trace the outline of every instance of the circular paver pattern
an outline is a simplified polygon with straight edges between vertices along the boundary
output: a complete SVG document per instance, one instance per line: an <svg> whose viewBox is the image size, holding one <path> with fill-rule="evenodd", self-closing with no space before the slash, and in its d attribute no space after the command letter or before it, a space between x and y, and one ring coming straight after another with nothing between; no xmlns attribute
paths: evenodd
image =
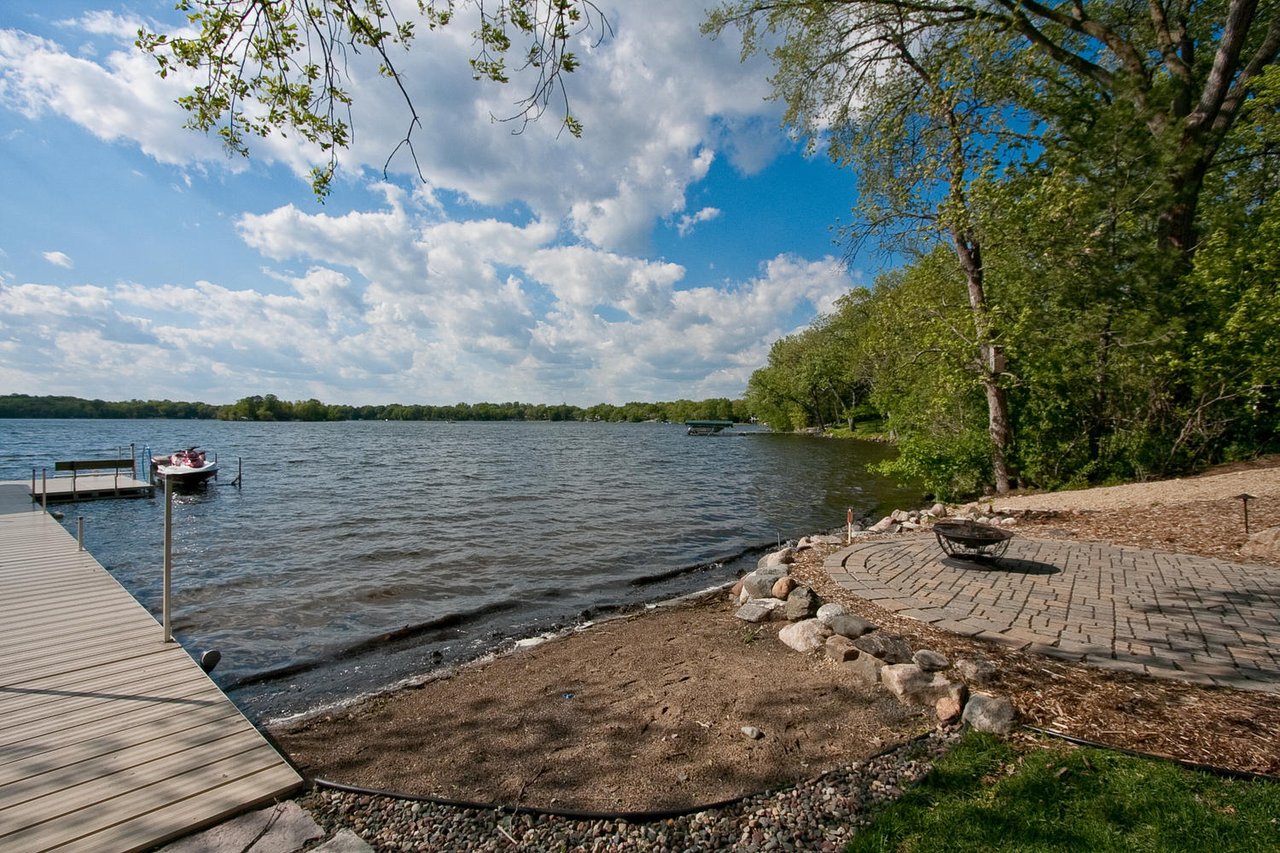
<svg viewBox="0 0 1280 853"><path fill-rule="evenodd" d="M932 534L869 539L828 556L825 567L833 579L850 592L887 609L949 631L1047 655L1120 670L1234 688L1280 692L1280 568L1095 543L1015 538L1004 557L989 564L946 557Z"/></svg>

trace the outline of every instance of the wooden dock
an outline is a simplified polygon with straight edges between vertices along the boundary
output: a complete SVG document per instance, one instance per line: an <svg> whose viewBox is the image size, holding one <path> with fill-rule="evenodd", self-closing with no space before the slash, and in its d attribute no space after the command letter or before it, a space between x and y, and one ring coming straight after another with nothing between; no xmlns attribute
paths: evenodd
<svg viewBox="0 0 1280 853"><path fill-rule="evenodd" d="M45 495L50 503L117 497L151 497L155 492L155 486L149 482L120 474L91 474L87 475L47 477L43 480L38 476L24 486L24 491L31 492L31 500L39 503Z"/></svg>
<svg viewBox="0 0 1280 853"><path fill-rule="evenodd" d="M0 851L140 851L295 791L302 779L177 643L164 643L161 625L50 516L33 506L27 485L0 485Z"/></svg>

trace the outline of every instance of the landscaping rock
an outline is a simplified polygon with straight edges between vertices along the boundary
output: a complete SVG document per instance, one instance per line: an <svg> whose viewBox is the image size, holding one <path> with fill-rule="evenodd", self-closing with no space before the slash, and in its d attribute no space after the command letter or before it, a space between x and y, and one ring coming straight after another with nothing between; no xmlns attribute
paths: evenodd
<svg viewBox="0 0 1280 853"><path fill-rule="evenodd" d="M1241 555L1255 559L1272 560L1280 560L1280 527L1270 527L1250 534L1247 540L1240 550Z"/></svg>
<svg viewBox="0 0 1280 853"><path fill-rule="evenodd" d="M832 603L823 604L816 612L816 618L829 625L832 618L836 616L848 614L847 608L841 604L832 602Z"/></svg>
<svg viewBox="0 0 1280 853"><path fill-rule="evenodd" d="M827 637L831 635L831 630L816 619L806 619L786 626L779 632L779 640L788 646L800 652L807 653L823 648Z"/></svg>
<svg viewBox="0 0 1280 853"><path fill-rule="evenodd" d="M874 632L855 638L855 646L861 651L881 659L890 664L897 664L910 662L912 655L912 651L904 639L897 635Z"/></svg>
<svg viewBox="0 0 1280 853"><path fill-rule="evenodd" d="M1016 715L1011 702L1006 698L993 696L983 693L974 693L965 705L962 717L963 721L977 731L1006 735L1012 731Z"/></svg>
<svg viewBox="0 0 1280 853"><path fill-rule="evenodd" d="M751 739L756 740L762 739L764 736L764 732L753 726L743 726L740 730L742 734Z"/></svg>
<svg viewBox="0 0 1280 853"><path fill-rule="evenodd" d="M913 705L934 706L937 700L950 694L951 683L944 676L934 673L927 673L914 663L889 664L880 671L881 683L902 702Z"/></svg>
<svg viewBox="0 0 1280 853"><path fill-rule="evenodd" d="M785 603L781 600L770 598L759 598L749 600L735 612L735 617L749 623L758 623L770 621L781 616Z"/></svg>
<svg viewBox="0 0 1280 853"><path fill-rule="evenodd" d="M947 725L953 724L960 718L969 695L968 686L962 683L952 683L946 694L938 698L935 704L935 714L940 723Z"/></svg>
<svg viewBox="0 0 1280 853"><path fill-rule="evenodd" d="M920 649L915 652L912 657L912 662L921 668L924 672L939 672L947 669L950 665L950 661L943 655L935 651L928 649Z"/></svg>
<svg viewBox="0 0 1280 853"><path fill-rule="evenodd" d="M876 626L872 623L855 615L847 613L841 613L823 620L832 629L833 633L854 639L858 638L875 630ZM821 614L822 608L818 608ZM819 619L823 619L820 614Z"/></svg>
<svg viewBox="0 0 1280 853"><path fill-rule="evenodd" d="M772 588L777 581L788 574L788 569L784 566L774 566L776 567L760 568L742 577L744 588L753 598L761 598L772 597Z"/></svg>
<svg viewBox="0 0 1280 853"><path fill-rule="evenodd" d="M827 638L824 645L827 657L837 662L844 663L852 660L859 656L859 652L852 640L847 637L836 634Z"/></svg>
<svg viewBox="0 0 1280 853"><path fill-rule="evenodd" d="M796 586L786 598L785 614L787 619L793 621L812 619L820 604L819 599L812 589L806 586ZM829 627L824 624L824 628Z"/></svg>
<svg viewBox="0 0 1280 853"><path fill-rule="evenodd" d="M947 517L947 509L945 505L939 502L934 504L929 510L929 514L935 518L943 518Z"/></svg>
<svg viewBox="0 0 1280 853"><path fill-rule="evenodd" d="M788 575L777 580L772 588L772 597L785 601L796 586L796 580Z"/></svg>
<svg viewBox="0 0 1280 853"><path fill-rule="evenodd" d="M862 680L873 684L879 682L880 674L884 667L888 665L885 661L870 654L860 651L857 657L844 663L843 667Z"/></svg>
<svg viewBox="0 0 1280 853"><path fill-rule="evenodd" d="M887 516L868 528L871 533L891 533L897 531L898 525L895 519L891 516Z"/></svg>
<svg viewBox="0 0 1280 853"><path fill-rule="evenodd" d="M795 558L795 550L789 546L778 551L773 552L762 557L758 563L757 569L766 568L771 568L788 565L794 562Z"/></svg>
<svg viewBox="0 0 1280 853"><path fill-rule="evenodd" d="M986 687L993 684L997 675L997 670L994 664L983 658L963 658L955 661L954 668L955 673L968 684L975 687Z"/></svg>

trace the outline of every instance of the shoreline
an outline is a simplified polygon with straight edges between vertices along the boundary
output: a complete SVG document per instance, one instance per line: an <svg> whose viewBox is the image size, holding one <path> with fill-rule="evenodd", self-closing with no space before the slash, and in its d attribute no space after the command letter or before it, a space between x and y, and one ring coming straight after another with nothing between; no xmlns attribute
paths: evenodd
<svg viewBox="0 0 1280 853"><path fill-rule="evenodd" d="M353 770L352 756L325 759L310 751L327 740L360 741L354 751L396 757L406 729L438 742L454 742L448 732L427 735L443 714L468 734L459 742L488 738L482 751L520 755L532 762L507 791L522 802L549 773L541 757L563 752L576 756L580 768L606 764L605 773L621 791L636 756L616 764L618 743L653 748L653 734L665 733L665 747L640 763L654 773L687 743L734 753L735 760L747 760L739 726L761 727L753 714L786 711L759 700L788 689L786 679L801 670L816 678L806 690L854 690L828 661L787 652L772 636L777 630L736 621L722 587L710 587L672 600L552 633L554 640L531 643L457 667L411 678L375 697L276 724L276 734L305 766ZM1280 772L1280 744L1258 744L1256 736L1231 720L1270 718L1264 702L1274 697L1149 678L1043 657L944 632L859 599L835 586L821 565L835 545L803 550L791 574L825 600L847 605L852 612L910 640L913 647L937 649L952 657L975 653L994 661L1004 672L997 690L1011 696L1025 722L1054 729L1055 708L1071 706L1077 728L1064 734L1209 763L1215 759L1214 738L1224 737L1237 746L1240 770ZM1122 524L1132 532L1144 525L1165 534L1169 507L1158 513L1064 512L1046 519L1042 509L1030 513L1014 528L1024 534L1082 537L1053 527L1073 518L1089 540L1088 522ZM1164 730L1145 727L1124 738L1132 726L1115 712L1137 694L1147 709L1196 701L1198 733L1190 751L1179 743L1181 719ZM415 791L478 802L494 799L474 792L495 790L492 767L472 782L441 782L448 789ZM521 727L534 720L552 727L519 747L503 739L519 738ZM1194 501L1186 506L1218 523L1222 509ZM324 770L322 776L354 784L367 784L373 777L355 778ZM815 724L789 721L785 713L769 724L779 730ZM667 781L649 784L658 793L681 785L679 771ZM689 713L701 701L718 695L718 710ZM1280 500L1263 499L1264 517L1280 516ZM1261 469L1257 482L1280 482L1280 469ZM811 728L814 743L845 738ZM459 755L453 760L482 767L485 758ZM698 691L675 694L682 680L697 683ZM1234 489L1240 477L1219 481L1219 491ZM795 706L805 705L808 693L793 693ZM744 661L761 650L770 654L744 666ZM431 782L410 767L407 778ZM470 784L479 784L470 797L458 795ZM796 763L817 769L824 759ZM295 738L299 728L307 729L305 744ZM1166 481L1165 489L1180 490L1179 481ZM698 785L696 774L686 773L688 783ZM861 706L874 706L874 692ZM368 784L380 790L396 785ZM715 744L703 736L716 732Z"/></svg>
<svg viewBox="0 0 1280 853"><path fill-rule="evenodd" d="M345 711L366 701L379 699L407 690L419 690L435 682L457 676L467 671L545 644L566 639L576 634L620 620L632 619L657 610L695 605L729 590L736 582L730 581L657 602L632 605L573 625L523 638L505 638L501 647L489 650L476 657L404 677L384 686L285 716L262 718L258 724L267 729L288 728L308 721L322 715Z"/></svg>
<svg viewBox="0 0 1280 853"><path fill-rule="evenodd" d="M765 659L744 674L714 644L729 638L733 659L780 647L773 629L736 625L728 615L707 634L706 607L731 608L723 596L704 589L709 602L639 609L507 656L494 664L477 666L332 716L313 740L350 747L325 778L348 782L362 754L382 753L416 782L427 778L413 763L429 742L433 762L466 768L478 760L469 749L475 739L505 765L524 761L505 790L492 766L482 767L468 797L448 785L424 791L440 798L498 804L496 811L326 790L315 790L302 801L330 831L352 828L380 849L397 849L406 840L420 841L429 849L456 847L497 851L521 844L550 849L653 849L760 849L772 839L839 851L879 804L900 794L930 767L930 755L890 749L884 761L855 754L858 745L872 742L839 727L808 730L783 713L760 742L743 737L737 725L760 721L743 715L780 690L774 679L797 669L820 675L823 691L838 683L834 668L821 659L788 651ZM978 653L998 666L996 692L1011 697L1023 723L1110 747L1248 773L1280 774L1280 713L1272 695L1206 687L1106 670L999 647L945 632L835 590L822 565L827 548L810 548L790 567L793 578L921 648L939 649L950 657ZM719 748L746 749L777 740L792 748L827 742L840 747L835 754L794 765L790 779L758 780L740 803L683 817L642 823L511 814L512 805L561 805L585 775L589 787L614 798L642 790L685 789L693 802L712 802L695 774L680 782L677 752L703 733ZM1019 516L1016 532L1098 542L1122 529L1129 538L1165 537L1184 512L1201 519L1217 539L1200 545L1237 550L1240 539L1221 520L1232 504L1228 498L1132 511L1033 510ZM698 679L693 695L731 693L730 714L687 719L683 698L660 692L687 676ZM554 666L567 678L605 674L604 688L539 676ZM1258 518L1271 526L1280 521L1280 498L1263 497ZM639 728L666 752L629 752ZM954 730L928 723L931 741L943 749ZM457 738L442 738L436 724L443 715L457 720ZM855 705L847 698L818 714L827 723ZM604 694L594 711L575 715L570 708L594 694ZM775 704L775 711L806 707L808 692ZM771 758L747 753L737 759L745 767L767 766ZM644 643L637 674L630 658L615 659ZM632 703L622 714L607 715L613 699ZM522 725L536 729L529 741L513 740ZM555 763L564 762L569 776L558 779ZM627 675L608 681L608 668ZM722 776L738 764L718 764ZM896 743L911 741L904 730Z"/></svg>

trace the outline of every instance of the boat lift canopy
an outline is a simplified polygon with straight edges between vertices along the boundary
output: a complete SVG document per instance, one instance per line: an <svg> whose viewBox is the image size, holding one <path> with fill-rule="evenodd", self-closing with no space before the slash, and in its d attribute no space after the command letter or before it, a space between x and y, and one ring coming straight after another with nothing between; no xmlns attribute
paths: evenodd
<svg viewBox="0 0 1280 853"><path fill-rule="evenodd" d="M689 420L684 423L688 428L688 435L712 435L717 434L723 430L734 426L734 421L730 420Z"/></svg>

